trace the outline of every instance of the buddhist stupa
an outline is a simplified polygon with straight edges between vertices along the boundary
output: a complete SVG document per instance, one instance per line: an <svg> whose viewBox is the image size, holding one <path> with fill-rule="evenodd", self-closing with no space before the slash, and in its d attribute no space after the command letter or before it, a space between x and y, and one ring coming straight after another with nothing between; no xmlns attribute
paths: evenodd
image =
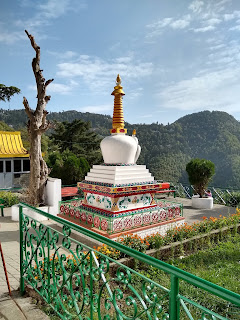
<svg viewBox="0 0 240 320"><path fill-rule="evenodd" d="M106 236L115 237L122 232L139 232L145 230L148 232L156 232L161 224L176 223L170 218L180 219L181 211L179 207L174 206L170 207L166 210L157 204L154 198L156 192L161 189L168 189L170 184L157 182L146 167L145 165L137 165L136 162L140 154L141 149L136 136L136 130L133 130L132 136L127 135L127 130L124 126L124 116L123 111L122 98L125 94L122 87L120 75L117 75L116 84L112 93L114 97L114 107L112 125L110 132L110 136L105 137L100 144L104 162L102 165L94 165L83 181L78 183L78 187L84 192L84 198L79 207L75 207L71 209L65 205L60 206L61 215L66 219L74 219L74 222L82 225Z"/></svg>

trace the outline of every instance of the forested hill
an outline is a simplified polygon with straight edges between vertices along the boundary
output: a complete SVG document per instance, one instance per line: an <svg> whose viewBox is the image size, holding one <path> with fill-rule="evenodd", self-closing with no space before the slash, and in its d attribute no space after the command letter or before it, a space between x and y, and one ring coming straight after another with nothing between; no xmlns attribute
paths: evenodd
<svg viewBox="0 0 240 320"><path fill-rule="evenodd" d="M112 118L107 115L96 114L88 112L84 113L73 110L70 111L56 112L49 112L48 116L48 120L52 121L55 120L60 122L65 121L71 122L76 119L81 119L85 121L90 121L93 128L111 128ZM14 110L8 110L0 109L0 120L6 123L16 129L22 128L26 125L27 121L27 117L24 109Z"/></svg>
<svg viewBox="0 0 240 320"><path fill-rule="evenodd" d="M187 178L185 170L186 164L191 158L198 157L208 159L214 162L216 167L216 173L212 183L217 186L240 188L240 124L236 119L225 112L213 111L204 111L182 117L173 124L167 125L154 123L149 125L143 124L132 125L125 123L129 135L135 127L142 150L138 163L141 164L146 164L157 179L170 181L187 183ZM92 123L93 130L103 136L108 135L112 120L110 116L88 113L82 113L75 111L67 111L65 112L53 112L48 115L48 120L67 121L71 122L75 119L81 119ZM24 110L0 110L0 120L17 129L23 127L27 121Z"/></svg>

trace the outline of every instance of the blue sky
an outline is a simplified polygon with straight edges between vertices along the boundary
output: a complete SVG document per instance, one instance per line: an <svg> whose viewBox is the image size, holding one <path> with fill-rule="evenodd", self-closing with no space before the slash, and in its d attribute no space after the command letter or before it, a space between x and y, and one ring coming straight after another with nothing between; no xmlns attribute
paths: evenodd
<svg viewBox="0 0 240 320"><path fill-rule="evenodd" d="M0 108L11 109L23 109L22 98L26 96L32 109L36 107L36 92L34 78L31 67L31 61L35 53L24 31L25 28L33 35L41 49L41 68L46 79L54 78L54 82L49 85L48 92L52 97L47 107L48 111L76 110L83 112L92 112L112 115L113 98L111 95L117 74L121 75L125 96L123 101L125 121L132 123L171 123L186 114L206 110L216 110L225 111L240 119L240 0L201 0L185 1L173 0L169 1L159 0L122 0L118 2L102 0L34 0L1 0L0 23L0 66L1 74L0 83L17 86L21 89L21 94L13 97L10 103L1 103Z"/></svg>

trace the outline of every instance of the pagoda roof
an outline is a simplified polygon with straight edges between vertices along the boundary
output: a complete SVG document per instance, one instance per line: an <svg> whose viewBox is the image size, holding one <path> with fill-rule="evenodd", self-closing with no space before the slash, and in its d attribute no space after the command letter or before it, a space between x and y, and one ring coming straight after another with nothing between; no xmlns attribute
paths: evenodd
<svg viewBox="0 0 240 320"><path fill-rule="evenodd" d="M23 157L29 157L29 155L27 151L23 146L22 140L21 137L21 133L18 131L13 132L7 131L0 131L0 158L4 158Z"/></svg>

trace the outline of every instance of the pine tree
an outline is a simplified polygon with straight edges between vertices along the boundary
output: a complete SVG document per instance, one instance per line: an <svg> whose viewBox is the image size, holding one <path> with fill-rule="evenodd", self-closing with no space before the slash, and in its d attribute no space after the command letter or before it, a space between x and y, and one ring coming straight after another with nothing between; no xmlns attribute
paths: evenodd
<svg viewBox="0 0 240 320"><path fill-rule="evenodd" d="M75 156L86 158L90 166L94 164L99 164L102 160L100 148L100 138L95 132L91 130L90 122L85 122L81 120L75 120L71 123L67 122L56 123L55 132L50 136L53 140L54 145L57 145L60 152L67 150L71 151Z"/></svg>

